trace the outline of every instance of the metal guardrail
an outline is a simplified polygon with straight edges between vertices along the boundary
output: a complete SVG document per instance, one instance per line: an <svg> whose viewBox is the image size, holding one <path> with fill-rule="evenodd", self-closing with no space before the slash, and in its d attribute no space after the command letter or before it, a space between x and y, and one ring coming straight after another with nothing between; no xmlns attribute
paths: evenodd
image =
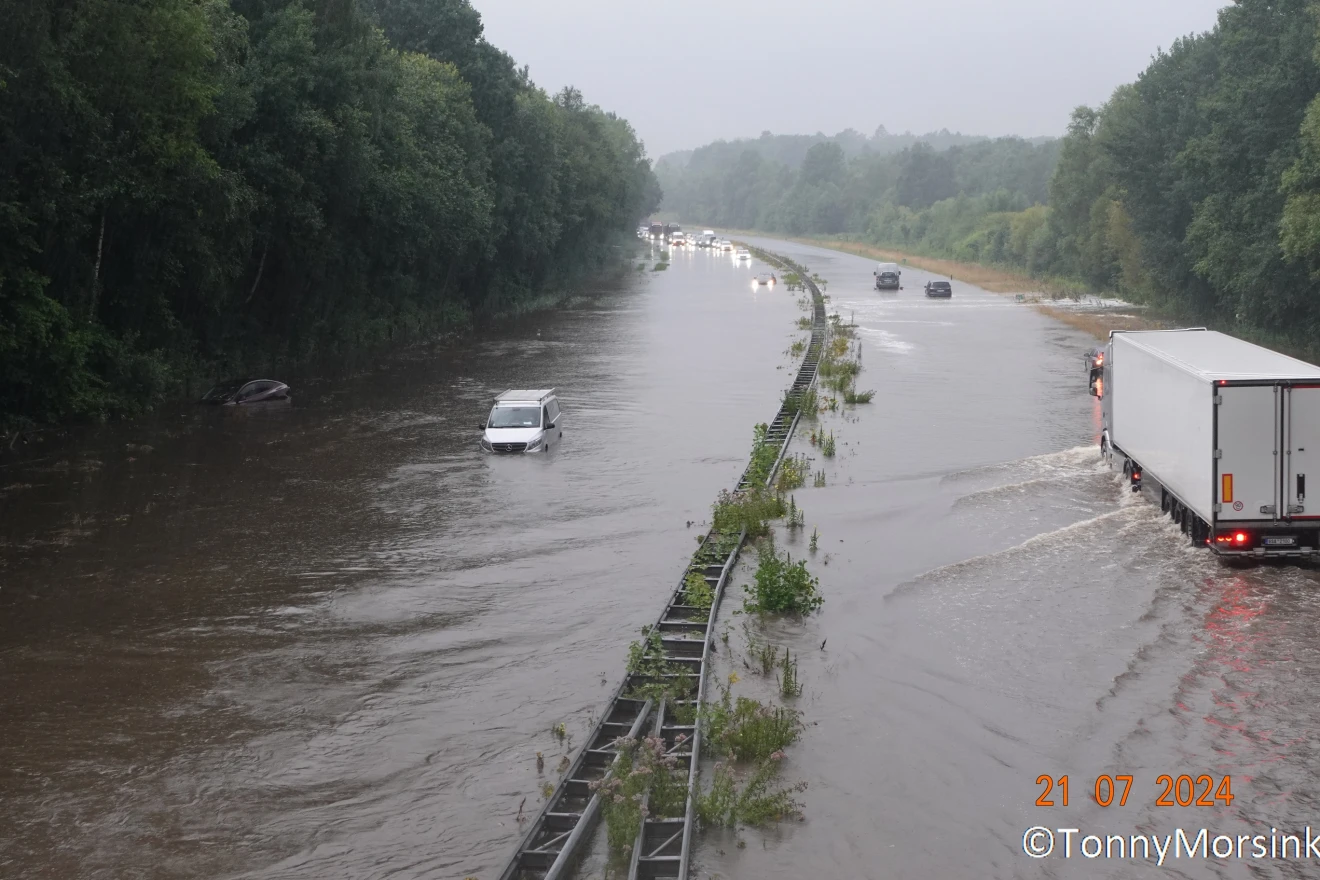
<svg viewBox="0 0 1320 880"><path fill-rule="evenodd" d="M688 791L683 817L644 817L632 851L628 880L688 880L702 735L696 711L704 702L715 621L724 590L747 535L723 536L712 528L706 535L653 629L660 634L666 662L682 670L671 674L695 681L695 700L661 700L652 731L664 741L667 753L688 766ZM637 738L651 714L652 700L627 696L650 681L631 672L617 688L608 710L522 840L500 880L559 880L568 876L579 847L599 819L600 801L591 784L605 778L618 755L613 743L621 737ZM812 335L804 359L779 411L768 425L764 442L779 449L765 484L773 483L800 417L800 398L814 383L827 332L823 298L803 267L759 249L749 248L763 261L798 272L813 299ZM709 610L685 604L687 575L697 571L714 591ZM743 491L753 487L750 462L734 487ZM679 705L695 723L680 723Z"/></svg>

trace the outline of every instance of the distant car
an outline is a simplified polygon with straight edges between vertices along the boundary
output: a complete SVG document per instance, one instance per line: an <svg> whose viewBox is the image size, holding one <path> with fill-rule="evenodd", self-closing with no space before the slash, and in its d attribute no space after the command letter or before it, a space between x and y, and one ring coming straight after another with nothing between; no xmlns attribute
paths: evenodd
<svg viewBox="0 0 1320 880"><path fill-rule="evenodd" d="M719 243L719 249L723 252L728 252L733 250L733 246L731 241L727 240L721 240Z"/></svg>
<svg viewBox="0 0 1320 880"><path fill-rule="evenodd" d="M221 383L212 388L199 402L211 405L240 405L274 401L289 401L289 386L277 380L259 379Z"/></svg>
<svg viewBox="0 0 1320 880"><path fill-rule="evenodd" d="M759 286L770 286L777 283L777 277L772 273L759 273L755 279L755 283Z"/></svg>
<svg viewBox="0 0 1320 880"><path fill-rule="evenodd" d="M951 284L946 281L932 281L925 284L925 296L935 298L950 298L952 294Z"/></svg>
<svg viewBox="0 0 1320 880"><path fill-rule="evenodd" d="M895 264L879 264L873 272L875 279L875 290L896 290L901 289L901 269Z"/></svg>
<svg viewBox="0 0 1320 880"><path fill-rule="evenodd" d="M739 248L735 253L735 259L738 261L750 261L751 257L750 252L743 248Z"/></svg>

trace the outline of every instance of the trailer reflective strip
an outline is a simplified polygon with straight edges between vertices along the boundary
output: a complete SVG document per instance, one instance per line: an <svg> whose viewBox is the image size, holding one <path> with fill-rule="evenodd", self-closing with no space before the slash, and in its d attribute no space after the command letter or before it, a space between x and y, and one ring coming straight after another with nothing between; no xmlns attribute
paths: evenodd
<svg viewBox="0 0 1320 880"><path fill-rule="evenodd" d="M1224 503L1233 503L1233 474L1222 474L1221 501Z"/></svg>

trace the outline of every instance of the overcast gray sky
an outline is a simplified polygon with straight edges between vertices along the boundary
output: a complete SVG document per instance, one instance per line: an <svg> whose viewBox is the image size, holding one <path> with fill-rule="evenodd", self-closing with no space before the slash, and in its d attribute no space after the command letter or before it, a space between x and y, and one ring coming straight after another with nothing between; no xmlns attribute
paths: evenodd
<svg viewBox="0 0 1320 880"><path fill-rule="evenodd" d="M653 157L714 140L773 133L831 133L851 127L868 134L882 123L892 132L924 132L946 128L972 134L1060 135L1073 106L1102 103L1117 85L1135 79L1158 47L1168 47L1178 36L1210 29L1224 0L657 0L471 0L485 20L487 39L530 67L533 80L551 92L571 83L590 101L630 119Z"/></svg>

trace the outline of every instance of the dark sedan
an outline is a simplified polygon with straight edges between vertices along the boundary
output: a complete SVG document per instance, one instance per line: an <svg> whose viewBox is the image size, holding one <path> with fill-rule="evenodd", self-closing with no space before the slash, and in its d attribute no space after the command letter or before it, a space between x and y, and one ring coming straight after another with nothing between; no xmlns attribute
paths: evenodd
<svg viewBox="0 0 1320 880"><path fill-rule="evenodd" d="M223 383L215 386L201 399L201 403L213 405L243 405L264 402L289 400L289 386L277 380L260 379Z"/></svg>
<svg viewBox="0 0 1320 880"><path fill-rule="evenodd" d="M950 282L944 281L932 281L925 284L925 295L928 297L948 298L952 296L952 290Z"/></svg>

